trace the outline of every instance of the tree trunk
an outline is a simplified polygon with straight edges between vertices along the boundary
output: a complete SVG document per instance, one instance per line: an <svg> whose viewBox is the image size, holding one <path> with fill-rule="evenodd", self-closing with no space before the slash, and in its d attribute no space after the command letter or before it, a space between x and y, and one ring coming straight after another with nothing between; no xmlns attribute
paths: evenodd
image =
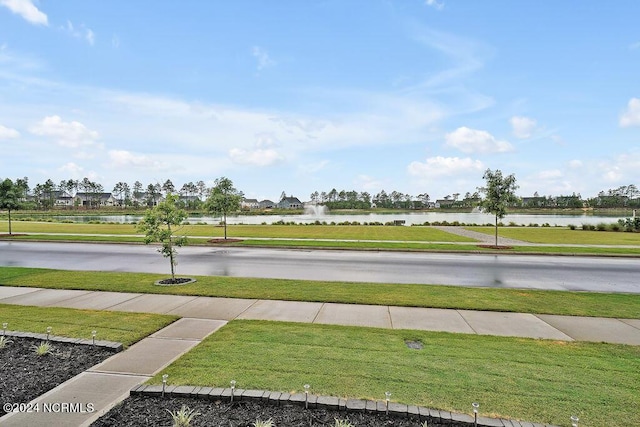
<svg viewBox="0 0 640 427"><path fill-rule="evenodd" d="M171 227L172 226L168 225L169 235L169 253L171 268L171 274L172 282L175 282L174 265L174 258L173 254L172 245Z"/></svg>
<svg viewBox="0 0 640 427"><path fill-rule="evenodd" d="M12 235L11 220L11 209L8 209L8 219L9 231L9 235Z"/></svg>
<svg viewBox="0 0 640 427"><path fill-rule="evenodd" d="M498 245L498 217L496 213L495 220L495 246L497 249Z"/></svg>
<svg viewBox="0 0 640 427"><path fill-rule="evenodd" d="M224 226L224 240L227 240L227 220L226 211L223 216Z"/></svg>

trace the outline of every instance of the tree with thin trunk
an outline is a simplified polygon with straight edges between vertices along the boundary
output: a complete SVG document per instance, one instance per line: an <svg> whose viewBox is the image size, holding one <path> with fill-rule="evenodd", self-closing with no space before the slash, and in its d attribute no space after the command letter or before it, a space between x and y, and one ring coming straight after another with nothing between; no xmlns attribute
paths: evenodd
<svg viewBox="0 0 640 427"><path fill-rule="evenodd" d="M175 267L177 264L176 258L177 254L176 247L180 247L186 244L187 240L186 236L174 236L175 228L183 223L187 216L186 211L180 209L176 206L177 196L169 194L166 199L153 208L146 211L144 217L137 225L137 229L145 234L145 244L158 242L162 245L158 250L163 256L169 258L171 267L171 281L175 284Z"/></svg>
<svg viewBox="0 0 640 427"><path fill-rule="evenodd" d="M506 215L506 208L512 203L516 201L515 191L518 187L516 184L516 178L512 173L504 178L501 171L497 169L495 172L487 169L482 177L486 182L486 186L478 189L481 192L485 194L485 198L481 201L480 205L485 211L495 215L495 246L498 247L498 219L503 219Z"/></svg>
<svg viewBox="0 0 640 427"><path fill-rule="evenodd" d="M6 209L8 212L8 227L9 235L12 235L11 210L16 210L19 206L19 188L13 183L11 179L8 178L1 182L0 183L0 209Z"/></svg>
<svg viewBox="0 0 640 427"><path fill-rule="evenodd" d="M205 205L206 210L210 213L219 214L223 216L224 234L224 239L227 240L227 215L232 213L239 212L243 195L243 194L234 187L232 181L224 176L215 180L213 189L211 189Z"/></svg>

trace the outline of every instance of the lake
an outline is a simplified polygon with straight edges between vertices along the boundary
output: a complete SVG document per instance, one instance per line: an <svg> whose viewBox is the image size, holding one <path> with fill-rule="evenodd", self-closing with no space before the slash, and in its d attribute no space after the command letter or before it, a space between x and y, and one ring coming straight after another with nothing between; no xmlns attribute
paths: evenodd
<svg viewBox="0 0 640 427"><path fill-rule="evenodd" d="M279 221L309 224L317 221L330 223L349 222L369 223L374 222L384 223L399 220L404 220L406 225L440 222L446 221L450 223L456 221L467 224L493 224L495 218L491 215L478 212L461 213L441 212L391 213L335 214L319 211L295 215L243 215L231 216L227 218L228 224L271 224ZM546 214L509 214L501 221L506 224L513 223L520 225L536 224L541 225L548 223L552 226L567 226L571 224L578 226L585 224L614 223L626 216L611 216L584 214L573 215L563 214ZM141 219L142 215L119 215L75 216L55 215L46 217L60 221L65 220L80 222L96 221L122 223L133 223ZM193 224L198 223L217 224L221 221L221 217L205 216L193 216L186 220ZM37 215L32 218L38 219Z"/></svg>

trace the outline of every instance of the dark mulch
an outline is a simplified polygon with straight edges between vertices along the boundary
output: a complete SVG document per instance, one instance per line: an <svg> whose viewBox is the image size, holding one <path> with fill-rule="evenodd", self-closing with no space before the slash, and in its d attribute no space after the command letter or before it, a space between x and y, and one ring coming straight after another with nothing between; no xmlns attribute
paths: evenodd
<svg viewBox="0 0 640 427"><path fill-rule="evenodd" d="M36 355L32 346L41 344L42 340L28 338L6 337L13 341L0 350L0 403L26 403L111 356L116 352L112 350L97 346L52 342L53 350L52 354L41 356ZM0 408L0 417L6 413Z"/></svg>
<svg viewBox="0 0 640 427"><path fill-rule="evenodd" d="M0 234L0 238L9 237L26 236L26 234L22 234L14 233L10 234L6 233L4 234Z"/></svg>
<svg viewBox="0 0 640 427"><path fill-rule="evenodd" d="M91 427L117 426L121 427L146 426L172 426L172 418L168 411L175 412L180 410L183 404L201 414L194 417L191 426L201 426L250 427L257 420L265 421L271 418L276 427L334 427L336 419L347 420L356 427L421 427L423 422L416 419L398 418L370 413L317 409L304 409L304 407L288 405L278 406L251 401L242 401L233 403L191 398L165 397L152 397L136 395L129 398L93 423ZM448 423L446 427L470 427L465 423ZM428 427L442 427L445 425L430 421Z"/></svg>
<svg viewBox="0 0 640 427"><path fill-rule="evenodd" d="M490 249L502 250L506 250L513 249L513 246L505 246L497 245L499 246L493 245L478 245L478 247Z"/></svg>
<svg viewBox="0 0 640 427"><path fill-rule="evenodd" d="M225 244L241 242L244 240L242 239L238 239L230 238L226 239L222 238L215 238L217 239L212 239L208 240L208 243L217 244Z"/></svg>
<svg viewBox="0 0 640 427"><path fill-rule="evenodd" d="M172 279L168 279L159 280L156 284L163 285L179 285L194 282L194 279L190 278L178 278Z"/></svg>

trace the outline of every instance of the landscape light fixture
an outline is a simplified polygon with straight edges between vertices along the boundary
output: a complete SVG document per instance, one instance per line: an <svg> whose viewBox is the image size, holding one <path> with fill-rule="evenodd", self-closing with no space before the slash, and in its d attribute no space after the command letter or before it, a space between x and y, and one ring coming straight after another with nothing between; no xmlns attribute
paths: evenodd
<svg viewBox="0 0 640 427"><path fill-rule="evenodd" d="M389 404L391 393L392 392L386 391L385 394L385 400L386 414L388 414L389 408Z"/></svg>
<svg viewBox="0 0 640 427"><path fill-rule="evenodd" d="M50 335L52 331L52 327L50 326L46 328L47 338L47 342L49 339Z"/></svg>
<svg viewBox="0 0 640 427"><path fill-rule="evenodd" d="M233 402L234 398L234 391L236 386L236 382L235 380L231 380L230 384L231 388L231 398L230 396L231 402Z"/></svg>
<svg viewBox="0 0 640 427"><path fill-rule="evenodd" d="M478 412L480 404L476 402L473 402L472 405L474 416L474 427L477 427L477 424Z"/></svg>
<svg viewBox="0 0 640 427"><path fill-rule="evenodd" d="M6 322L2 324L3 332L3 336L7 335L6 334L6 330L8 326L8 322L7 324Z"/></svg>
<svg viewBox="0 0 640 427"><path fill-rule="evenodd" d="M308 409L308 395L310 387L309 383L304 385L305 395L305 409Z"/></svg>
<svg viewBox="0 0 640 427"><path fill-rule="evenodd" d="M92 330L92 345L95 346L95 340L97 333L97 331L96 330Z"/></svg>
<svg viewBox="0 0 640 427"><path fill-rule="evenodd" d="M573 416L570 417L571 421L571 427L578 427L578 424L579 420L578 416L573 415Z"/></svg>
<svg viewBox="0 0 640 427"><path fill-rule="evenodd" d="M164 397L165 393L166 383L167 385L168 374L163 374L162 377L162 397Z"/></svg>

